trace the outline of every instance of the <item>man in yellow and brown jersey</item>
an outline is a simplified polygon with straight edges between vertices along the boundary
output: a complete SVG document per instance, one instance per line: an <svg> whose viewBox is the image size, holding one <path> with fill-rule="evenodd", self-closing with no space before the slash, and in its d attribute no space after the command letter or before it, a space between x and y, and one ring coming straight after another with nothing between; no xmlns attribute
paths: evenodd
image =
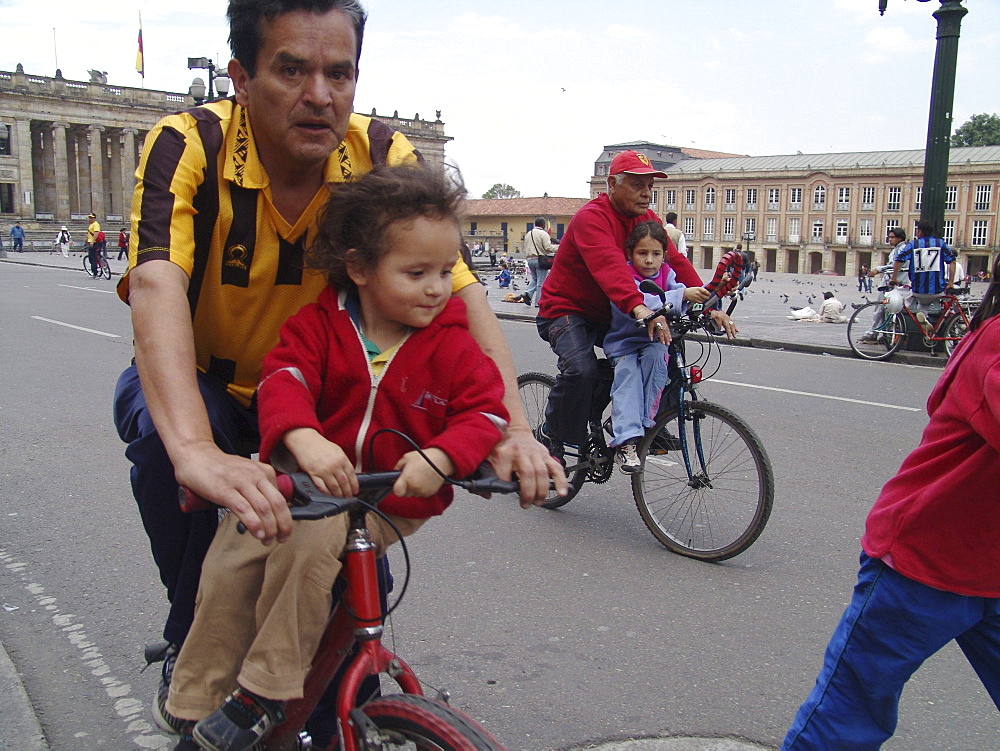
<svg viewBox="0 0 1000 751"><path fill-rule="evenodd" d="M128 271L119 284L119 295L131 305L136 361L120 377L115 395L115 421L130 460L132 487L171 606L163 636L174 645L182 643L190 626L201 564L215 531L215 513L181 515L176 501L178 482L237 514L251 533L266 543L287 538L292 528L287 506L275 487L273 469L248 458L258 442L254 395L264 354L277 342L279 327L289 315L316 299L326 283L322 275L303 269L302 259L329 191L378 164L402 164L419 159L406 137L352 111L366 12L355 0L290 0L273 14L261 0L229 0L233 59L228 66L236 96L163 119L146 138L134 193ZM454 290L466 303L472 334L503 371L512 426L490 460L501 477L516 471L522 483L522 506L543 500L551 474L563 488L564 478L532 436L517 395L513 362L499 325L474 277L461 261L454 271Z"/></svg>

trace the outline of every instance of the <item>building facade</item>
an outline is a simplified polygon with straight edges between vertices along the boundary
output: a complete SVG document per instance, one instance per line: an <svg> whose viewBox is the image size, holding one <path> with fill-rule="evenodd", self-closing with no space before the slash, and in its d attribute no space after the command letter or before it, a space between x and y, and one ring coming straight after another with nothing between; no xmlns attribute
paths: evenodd
<svg viewBox="0 0 1000 751"><path fill-rule="evenodd" d="M469 199L464 203L462 232L464 240L471 246L477 243L487 244L501 252L517 255L522 253L522 246L525 235L532 228L537 217L545 218L554 242L561 239L571 218L590 199L584 198L562 198L545 196L537 198Z"/></svg>
<svg viewBox="0 0 1000 751"><path fill-rule="evenodd" d="M685 233L692 262L699 268L712 269L724 253L741 242L767 272L808 274L826 270L853 277L861 267L883 264L888 256L887 230L899 225L911 237L921 209L924 151L923 150L746 157L703 158L688 154L663 167L669 178L654 183L654 208L661 217L671 211L678 213L677 227ZM1000 232L997 225L997 194L1000 189L1000 147L968 147L951 149L945 220L938 233L956 250L965 269L972 274L990 270L992 260L1000 250ZM600 171L608 151L622 148L610 145L595 164L595 174L591 182L592 196L606 189L606 179ZM641 151L653 150L666 150L672 147L649 145Z"/></svg>
<svg viewBox="0 0 1000 751"><path fill-rule="evenodd" d="M194 106L191 95L108 85L103 76L94 71L90 82L66 80L58 73L52 78L27 74L19 64L14 72L0 71L0 216L6 221L20 220L29 227L85 220L91 211L104 223L128 222L135 172L146 133L165 115ZM406 134L430 163L442 164L447 137L438 111L436 121L400 118L396 112L392 117L379 116L373 109L371 116Z"/></svg>

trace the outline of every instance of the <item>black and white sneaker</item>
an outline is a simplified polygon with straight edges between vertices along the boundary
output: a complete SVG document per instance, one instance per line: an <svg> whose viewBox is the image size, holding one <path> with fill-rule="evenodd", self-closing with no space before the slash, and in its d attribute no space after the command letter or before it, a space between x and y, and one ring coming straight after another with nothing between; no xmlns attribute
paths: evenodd
<svg viewBox="0 0 1000 751"><path fill-rule="evenodd" d="M174 667L180 647L174 644L163 642L154 653L147 650L148 664L162 659L161 677L153 703L152 712L155 723L162 730L173 735L181 735L190 734L194 724L192 721L178 718L169 713L166 707L167 700Z"/></svg>
<svg viewBox="0 0 1000 751"><path fill-rule="evenodd" d="M269 729L284 720L284 702L264 698L242 688L239 688L231 694L220 708L196 724L193 731L194 740L205 751L249 751L258 747L258 744Z"/></svg>
<svg viewBox="0 0 1000 751"><path fill-rule="evenodd" d="M619 465L619 469L624 473L629 474L633 474L641 472L643 468L642 463L636 451L636 446L634 442L628 442L618 447L615 454L615 462Z"/></svg>

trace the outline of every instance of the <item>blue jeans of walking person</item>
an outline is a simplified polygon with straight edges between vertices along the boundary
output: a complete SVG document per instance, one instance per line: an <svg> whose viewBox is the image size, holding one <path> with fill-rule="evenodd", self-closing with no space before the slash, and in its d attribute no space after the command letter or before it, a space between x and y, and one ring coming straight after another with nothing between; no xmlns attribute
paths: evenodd
<svg viewBox="0 0 1000 751"><path fill-rule="evenodd" d="M642 347L636 352L613 359L615 371L611 394L613 435L611 445L617 447L630 440L638 439L653 425L663 389L668 380L667 347L658 341Z"/></svg>
<svg viewBox="0 0 1000 751"><path fill-rule="evenodd" d="M538 307L542 291L542 285L549 272L549 269L539 269L538 256L529 256L527 262L530 278L529 284L526 290L526 294L529 302L533 303L534 307Z"/></svg>
<svg viewBox="0 0 1000 751"><path fill-rule="evenodd" d="M965 596L928 587L894 571L882 561L862 554L858 580L853 596L826 649L822 668L812 691L798 711L782 746L783 751L847 749L854 751L877 750L896 730L899 698L906 682L922 663L954 638L1000 710L1000 599Z"/></svg>

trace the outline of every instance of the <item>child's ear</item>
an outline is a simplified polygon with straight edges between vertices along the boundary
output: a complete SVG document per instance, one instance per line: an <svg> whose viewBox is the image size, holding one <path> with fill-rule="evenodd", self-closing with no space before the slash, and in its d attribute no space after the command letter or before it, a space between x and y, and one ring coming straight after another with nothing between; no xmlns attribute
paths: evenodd
<svg viewBox="0 0 1000 751"><path fill-rule="evenodd" d="M359 287L367 285L368 270L362 262L359 253L356 249L350 249L346 255L346 271L351 280Z"/></svg>

